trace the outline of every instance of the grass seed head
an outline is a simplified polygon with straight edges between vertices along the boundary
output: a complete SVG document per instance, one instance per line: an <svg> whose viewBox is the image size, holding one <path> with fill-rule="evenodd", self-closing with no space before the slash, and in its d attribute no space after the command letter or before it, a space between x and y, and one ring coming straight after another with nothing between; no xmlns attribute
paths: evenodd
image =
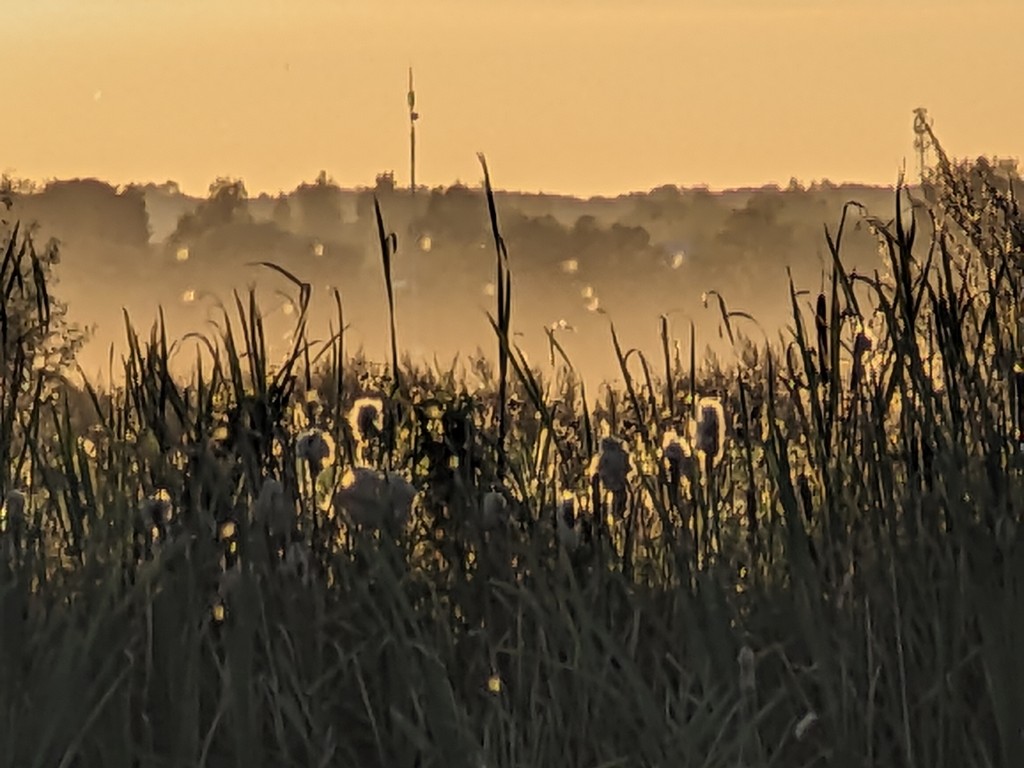
<svg viewBox="0 0 1024 768"><path fill-rule="evenodd" d="M559 543L562 547L571 552L575 550L579 544L580 533L576 518L575 497L570 493L566 493L559 503L556 515L556 532Z"/></svg>
<svg viewBox="0 0 1024 768"><path fill-rule="evenodd" d="M379 434L383 428L383 402L378 398L364 397L355 401L349 413L349 423L354 436L361 442L365 443Z"/></svg>
<svg viewBox="0 0 1024 768"><path fill-rule="evenodd" d="M672 464L680 465L688 457L689 453L688 447L675 430L669 430L663 435L662 446L663 457Z"/></svg>
<svg viewBox="0 0 1024 768"><path fill-rule="evenodd" d="M869 333L865 328L857 333L854 344L854 353L857 357L872 350L874 343Z"/></svg>
<svg viewBox="0 0 1024 768"><path fill-rule="evenodd" d="M171 513L171 505L169 499L163 497L158 495L150 498L144 499L141 504L139 510L139 519L145 530L150 530L154 528L161 529L170 521Z"/></svg>
<svg viewBox="0 0 1024 768"><path fill-rule="evenodd" d="M619 492L625 491L627 476L631 469L631 462L628 454L622 443L616 438L608 436L601 439L599 453L597 457L595 471L606 491Z"/></svg>
<svg viewBox="0 0 1024 768"><path fill-rule="evenodd" d="M296 457L310 464L315 473L319 473L325 463L331 457L331 447L325 434L319 429L312 428L303 431L299 436L296 445Z"/></svg>
<svg viewBox="0 0 1024 768"><path fill-rule="evenodd" d="M699 416L696 424L694 445L699 452L711 458L714 463L720 461L724 453L725 437L725 425L724 412L721 402L718 398L702 398L698 405Z"/></svg>
<svg viewBox="0 0 1024 768"><path fill-rule="evenodd" d="M26 504L26 497L24 493L18 490L11 490L8 493L0 515L0 526L4 531L15 530L21 527L24 522L24 512Z"/></svg>
<svg viewBox="0 0 1024 768"><path fill-rule="evenodd" d="M501 679L499 675L495 673L488 678L487 685L489 693L494 694L500 694L503 687Z"/></svg>
<svg viewBox="0 0 1024 768"><path fill-rule="evenodd" d="M491 490L484 495L482 506L481 526L483 530L493 530L497 528L507 520L508 502L504 494L497 490Z"/></svg>
<svg viewBox="0 0 1024 768"><path fill-rule="evenodd" d="M399 472L383 472L363 467L357 467L347 472L334 498L336 510L343 509L353 523L362 527L376 529L392 524L402 527L408 521L417 491Z"/></svg>

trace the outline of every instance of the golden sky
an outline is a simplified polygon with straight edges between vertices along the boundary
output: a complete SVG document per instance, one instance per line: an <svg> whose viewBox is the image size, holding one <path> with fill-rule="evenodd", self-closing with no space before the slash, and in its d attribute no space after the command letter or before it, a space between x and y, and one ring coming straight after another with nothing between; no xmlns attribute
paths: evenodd
<svg viewBox="0 0 1024 768"><path fill-rule="evenodd" d="M5 117L0 122L0 169L34 179L94 176L114 182L177 180L187 192L201 193L217 175L243 177L250 192L288 190L324 169L344 186L372 184L376 172L393 168L399 184L408 184L407 67L414 66L418 109L418 181L429 186L480 180L476 151L485 151L497 188L610 196L669 183L722 187L818 179L892 184L903 161L914 172L912 109L925 105L946 148L957 156L1019 156L1024 145L1024 105L1014 85L1024 73L1024 1L1012 0L359 0L1 0L0 71Z"/></svg>

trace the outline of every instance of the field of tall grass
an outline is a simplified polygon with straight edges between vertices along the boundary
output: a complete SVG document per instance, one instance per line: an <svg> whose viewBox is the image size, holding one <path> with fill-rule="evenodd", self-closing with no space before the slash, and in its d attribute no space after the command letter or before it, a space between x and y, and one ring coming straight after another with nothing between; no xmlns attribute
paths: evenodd
<svg viewBox="0 0 1024 768"><path fill-rule="evenodd" d="M402 308L392 293L391 262L403 257L378 205L376 215L392 343L386 365L363 360L346 348L343 296L334 292L335 319L326 339L306 333L311 286L273 264L261 265L294 292L294 348L284 361L267 359L257 294L232 296L214 333L169 340L158 317L147 339L125 317L130 353L117 364L124 384L103 392L66 376L77 341L63 337L62 307L50 290L52 253L40 253L16 226L7 231L0 270L0 544L0 765L21 768L117 766L899 766L952 768L1014 765L1024 744L1024 434L1024 226L1011 183L983 165L953 162L931 136L939 161L921 201L899 186L891 222L850 203L824 232L834 267L820 296L791 288L792 328L781 340L762 336L756 321L713 292L706 299L736 351L733 360L701 360L692 326L679 338L663 316L661 360L624 348L608 322L626 386L587 391L552 329L550 365L531 366L514 343L515 254L507 251L483 158L486 202L495 248L494 360L473 360L462 373L413 365L401 351ZM841 257L843 231L855 221L877 232L881 261L874 275L848 273ZM196 373L186 382L170 376L171 357L195 353ZM918 220L930 221L930 243L917 242Z"/></svg>

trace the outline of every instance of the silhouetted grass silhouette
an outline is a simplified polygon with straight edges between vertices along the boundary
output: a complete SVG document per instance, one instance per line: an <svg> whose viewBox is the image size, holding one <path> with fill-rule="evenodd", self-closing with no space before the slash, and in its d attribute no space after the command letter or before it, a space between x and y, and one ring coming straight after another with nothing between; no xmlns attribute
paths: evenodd
<svg viewBox="0 0 1024 768"><path fill-rule="evenodd" d="M391 264L398 242L375 207L389 307L391 365L379 367L346 353L341 293L333 291L338 326L324 342L305 337L311 287L286 269L266 263L298 291L293 346L281 364L269 360L255 290L200 341L195 375L180 382L168 370L179 345L168 341L161 315L145 342L128 321L124 385L109 391L50 384L30 355L49 319L45 269L19 254L17 229L8 238L0 285L4 302L0 428L3 564L0 574L0 764L13 766L158 765L602 765L1011 766L1022 742L1024 611L1021 289L1024 232L1012 188L983 167L953 164L935 143L941 162L928 192L935 234L923 260L915 250L916 222L904 220L905 188L897 188L894 222L864 217L879 235L890 277L847 273L839 253L851 203L826 239L832 259L831 287L806 309L793 285L791 338L758 347L740 333L737 321L753 319L717 301L735 362L699 361L691 322L688 370L675 355L667 315L661 318L662 379L609 328L625 386L591 401L552 331L550 373L533 369L512 338L510 262L482 156L486 198L496 253L498 371L477 360L478 382L400 360Z"/></svg>

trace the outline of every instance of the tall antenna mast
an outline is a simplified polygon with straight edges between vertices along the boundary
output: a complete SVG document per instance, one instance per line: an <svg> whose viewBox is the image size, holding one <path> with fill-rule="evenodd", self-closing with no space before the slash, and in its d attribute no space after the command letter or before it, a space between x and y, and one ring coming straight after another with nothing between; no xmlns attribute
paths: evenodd
<svg viewBox="0 0 1024 768"><path fill-rule="evenodd" d="M415 165L415 122L419 116L415 109L415 96L413 84L413 75L412 68L410 65L409 70L409 88L407 97L408 101L410 126L410 185L411 193L415 195L416 188Z"/></svg>

